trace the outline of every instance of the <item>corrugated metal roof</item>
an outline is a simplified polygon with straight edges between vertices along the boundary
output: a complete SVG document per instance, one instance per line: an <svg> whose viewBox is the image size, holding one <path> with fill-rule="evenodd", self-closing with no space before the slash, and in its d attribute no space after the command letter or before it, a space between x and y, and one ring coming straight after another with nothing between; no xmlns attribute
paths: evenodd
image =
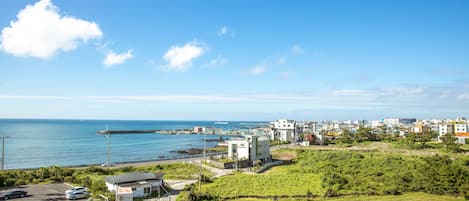
<svg viewBox="0 0 469 201"><path fill-rule="evenodd" d="M132 173L124 174L116 176L110 176L105 178L105 181L108 183L114 184L125 183L142 181L151 180L159 180L163 179L164 174L160 172L156 173L148 173L142 172L138 172L136 173Z"/></svg>

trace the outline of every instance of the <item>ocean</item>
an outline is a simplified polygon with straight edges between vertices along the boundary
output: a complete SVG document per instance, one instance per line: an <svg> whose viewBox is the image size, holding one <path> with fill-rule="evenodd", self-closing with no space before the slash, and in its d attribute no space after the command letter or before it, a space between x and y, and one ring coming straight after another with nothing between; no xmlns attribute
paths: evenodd
<svg viewBox="0 0 469 201"><path fill-rule="evenodd" d="M231 122L227 124L216 124L212 121L144 121L122 120L55 120L33 119L0 119L0 136L5 136L5 169L34 168L53 165L64 166L69 166L93 164L100 164L106 162L106 136L97 134L97 130L105 130L107 125L110 130L167 129L187 129L196 126L208 126L226 129L236 129L247 125L258 125L263 122ZM161 156L169 157L182 156L172 151L192 148L204 148L204 135L172 135L150 134L124 134L122 135L111 135L111 161L115 163L154 160L160 160ZM217 146L217 142L208 141L207 147ZM207 139L215 139L221 137L218 135L207 135Z"/></svg>

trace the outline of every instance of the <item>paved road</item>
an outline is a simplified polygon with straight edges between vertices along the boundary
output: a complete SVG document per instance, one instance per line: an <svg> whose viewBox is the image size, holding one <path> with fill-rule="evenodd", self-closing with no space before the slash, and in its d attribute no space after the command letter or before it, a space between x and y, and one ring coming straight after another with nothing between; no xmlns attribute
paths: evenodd
<svg viewBox="0 0 469 201"><path fill-rule="evenodd" d="M210 178L213 179L221 177L229 174L236 170L232 169L221 169L217 168L202 164L202 167L210 171L215 174L215 175ZM195 161L193 162L199 165L201 164L201 163L200 159L199 161Z"/></svg>
<svg viewBox="0 0 469 201"><path fill-rule="evenodd" d="M70 187L64 184L38 184L34 185L26 185L14 188L17 189L24 190L28 192L28 196L24 198L18 199L16 200L21 201L49 201L66 200L65 197L64 193L67 189L71 188ZM2 190L2 192L6 191L7 190Z"/></svg>

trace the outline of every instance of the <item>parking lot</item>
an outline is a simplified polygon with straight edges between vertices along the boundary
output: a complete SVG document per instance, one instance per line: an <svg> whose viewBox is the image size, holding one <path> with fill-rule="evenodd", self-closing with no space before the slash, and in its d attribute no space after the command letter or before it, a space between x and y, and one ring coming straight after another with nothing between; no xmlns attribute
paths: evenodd
<svg viewBox="0 0 469 201"><path fill-rule="evenodd" d="M28 196L24 198L15 199L13 200L24 201L28 200L33 201L47 201L66 200L64 194L65 190L69 189L70 187L64 184L38 184L34 185L26 185L14 188L15 189L23 190L27 192ZM9 191L8 190L8 189L2 189L1 192Z"/></svg>

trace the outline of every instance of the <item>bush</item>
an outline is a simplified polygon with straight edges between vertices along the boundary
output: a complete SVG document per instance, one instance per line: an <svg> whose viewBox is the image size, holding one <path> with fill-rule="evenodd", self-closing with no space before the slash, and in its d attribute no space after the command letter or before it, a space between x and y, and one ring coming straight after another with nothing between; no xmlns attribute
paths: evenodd
<svg viewBox="0 0 469 201"><path fill-rule="evenodd" d="M186 191L181 191L176 199L176 201L189 201L190 199L190 194Z"/></svg>

